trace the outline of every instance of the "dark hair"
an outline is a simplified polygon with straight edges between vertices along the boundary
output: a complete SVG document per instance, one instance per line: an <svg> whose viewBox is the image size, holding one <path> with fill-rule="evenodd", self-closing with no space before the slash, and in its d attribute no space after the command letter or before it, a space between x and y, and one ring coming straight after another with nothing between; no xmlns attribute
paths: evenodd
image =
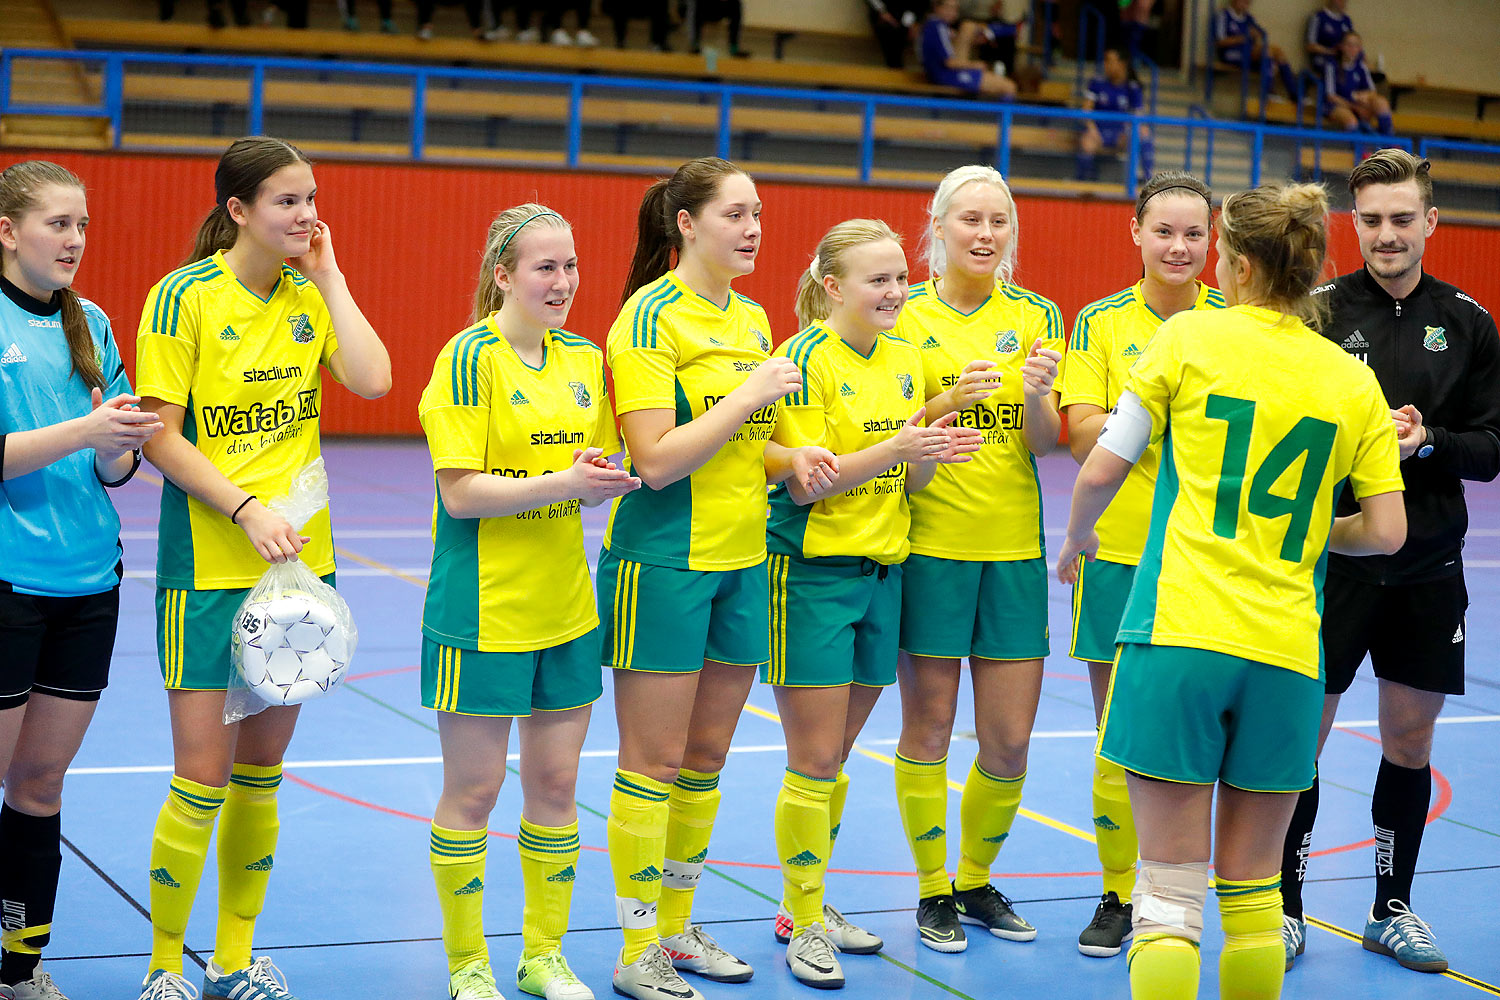
<svg viewBox="0 0 1500 1000"><path fill-rule="evenodd" d="M1184 171L1169 170L1155 172L1139 190L1135 205L1135 220L1143 223L1147 204L1153 197L1173 190L1197 195L1203 199L1211 220L1212 217L1211 192L1208 186L1195 176Z"/></svg>
<svg viewBox="0 0 1500 1000"><path fill-rule="evenodd" d="M656 181L645 193L638 212L637 240L621 300L622 304L640 288L671 270L674 251L680 256L684 240L677 224L678 212L685 210L694 217L715 197L724 178L745 172L729 161L716 157L703 157L681 164L671 178Z"/></svg>
<svg viewBox="0 0 1500 1000"><path fill-rule="evenodd" d="M26 214L42 208L42 198L46 189L53 186L70 187L84 192L84 185L80 178L62 166L49 161L32 160L16 163L0 172L0 215L17 221ZM103 390L107 384L102 373L95 343L79 298L70 286L56 290L60 306L60 319L71 358L72 372L77 373L88 386Z"/></svg>
<svg viewBox="0 0 1500 1000"><path fill-rule="evenodd" d="M1247 257L1255 262L1260 276L1259 287L1252 289L1267 305L1296 316L1315 329L1322 324L1321 300L1308 294L1320 281L1326 254L1328 198L1323 188L1317 184L1275 183L1232 194L1225 199L1218 221L1219 234L1231 259Z"/></svg>
<svg viewBox="0 0 1500 1000"><path fill-rule="evenodd" d="M220 158L215 173L215 206L200 226L191 254L186 263L193 263L234 246L239 234L239 226L228 213L227 204L232 197L249 204L254 201L263 182L281 168L299 162L311 165L311 160L298 148L283 140L261 135L236 139Z"/></svg>
<svg viewBox="0 0 1500 1000"><path fill-rule="evenodd" d="M1380 149L1363 160L1354 167L1349 176L1348 185L1351 196L1356 196L1361 188L1370 184L1398 184L1415 180L1422 199L1424 211L1434 208L1433 186L1430 174L1431 163L1428 159L1416 156L1404 149L1392 147Z"/></svg>

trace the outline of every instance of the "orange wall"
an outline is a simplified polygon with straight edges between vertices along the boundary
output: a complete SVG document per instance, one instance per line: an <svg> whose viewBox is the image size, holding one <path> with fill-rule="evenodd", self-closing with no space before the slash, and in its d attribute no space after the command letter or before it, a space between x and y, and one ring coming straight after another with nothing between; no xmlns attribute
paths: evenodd
<svg viewBox="0 0 1500 1000"><path fill-rule="evenodd" d="M333 387L323 414L325 433L417 434L416 405L439 347L468 321L486 226L496 211L518 202L541 199L574 223L582 282L568 327L600 342L615 314L633 240L636 208L647 181L641 176L330 162L317 165L320 213L334 232L337 255L358 301L392 352L396 386L385 399L369 403ZM212 204L213 157L46 152L84 177L90 191L91 243L76 287L111 315L122 354L133 369L134 336L144 295L159 277L182 262L198 223ZM1057 301L1069 323L1083 305L1127 285L1139 274L1138 253L1128 239L1129 206L1117 203L1030 197L1020 199L1019 283ZM836 221L855 216L880 216L906 235L909 253L916 245L929 192L865 187L764 182L759 189L765 205L765 243L757 271L735 286L767 307L778 342L795 332L791 303L795 283L823 232ZM1500 305L1500 230L1443 225L1427 253L1431 270L1494 307ZM1351 227L1345 217L1336 220L1332 259L1337 271L1351 270L1360 262Z"/></svg>

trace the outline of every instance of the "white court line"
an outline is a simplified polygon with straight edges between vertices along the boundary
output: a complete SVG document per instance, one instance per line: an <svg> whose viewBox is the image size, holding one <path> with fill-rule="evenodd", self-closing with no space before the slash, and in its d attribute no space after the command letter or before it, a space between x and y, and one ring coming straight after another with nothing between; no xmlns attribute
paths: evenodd
<svg viewBox="0 0 1500 1000"><path fill-rule="evenodd" d="M338 579L358 577L377 577L393 575L392 573L424 578L430 574L430 566L412 567L394 567L387 569L354 565L355 566L340 566L337 570ZM156 570L125 570L124 577L128 579L156 579Z"/></svg>

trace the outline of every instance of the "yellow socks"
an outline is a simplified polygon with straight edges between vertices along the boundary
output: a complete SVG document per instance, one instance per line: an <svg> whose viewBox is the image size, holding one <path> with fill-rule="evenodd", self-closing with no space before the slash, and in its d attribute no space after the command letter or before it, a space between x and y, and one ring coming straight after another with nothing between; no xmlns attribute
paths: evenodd
<svg viewBox="0 0 1500 1000"><path fill-rule="evenodd" d="M1138 841L1126 785L1125 772L1121 766L1095 754L1092 797L1098 854L1103 870L1103 892L1116 892L1120 903L1129 903L1136 876L1135 867L1138 854Z"/></svg>
<svg viewBox="0 0 1500 1000"><path fill-rule="evenodd" d="M1012 778L1003 778L988 774L976 761L971 767L963 790L961 804L961 854L953 887L959 891L981 887L989 882L991 867L1009 833L1020 804L1026 773Z"/></svg>
<svg viewBox="0 0 1500 1000"><path fill-rule="evenodd" d="M1224 1000L1273 1000L1280 995L1285 969L1285 954L1281 936L1282 916L1279 873L1265 879L1244 881L1231 881L1216 877L1215 887L1225 939L1220 961L1220 997Z"/></svg>
<svg viewBox="0 0 1500 1000"><path fill-rule="evenodd" d="M263 766L235 763L218 826L219 911L214 960L223 971L237 971L251 965L251 945L255 922L263 907L279 832L276 792L282 779L282 764Z"/></svg>
<svg viewBox="0 0 1500 1000"><path fill-rule="evenodd" d="M719 775L682 768L669 792L664 861L662 868L660 899L657 911L657 928L660 936L665 937L684 931L690 918L694 892L700 880L720 800Z"/></svg>
<svg viewBox="0 0 1500 1000"><path fill-rule="evenodd" d="M823 886L830 846L830 801L837 779L820 779L807 776L788 768L775 804L775 833L783 880L783 899L792 917L794 934L812 924L823 921Z"/></svg>
<svg viewBox="0 0 1500 1000"><path fill-rule="evenodd" d="M946 756L935 762L922 762L909 759L897 753L895 767L895 784L899 810L917 870L919 881L919 898L949 894L951 890L946 869L946 839L947 801Z"/></svg>
<svg viewBox="0 0 1500 1000"><path fill-rule="evenodd" d="M830 823L829 844L829 850L830 856L839 834L850 781L841 764L829 802L829 819Z"/></svg>
<svg viewBox="0 0 1500 1000"><path fill-rule="evenodd" d="M611 795L607 831L609 858L615 884L617 915L625 938L620 960L624 964L634 963L657 939L657 908L661 887L661 867L664 862L669 809L668 798L671 786L635 772L617 770Z"/></svg>
<svg viewBox="0 0 1500 1000"><path fill-rule="evenodd" d="M1196 1000L1200 969L1199 946L1186 938L1158 934L1138 934L1128 952L1128 972L1133 1000Z"/></svg>
<svg viewBox="0 0 1500 1000"><path fill-rule="evenodd" d="M482 913L488 830L461 831L448 829L433 823L430 832L430 860L443 926L442 935L450 974L474 961L489 958L482 927ZM523 878L527 869L523 860Z"/></svg>
<svg viewBox="0 0 1500 1000"><path fill-rule="evenodd" d="M185 932L204 866L216 817L224 803L226 788L208 786L174 775L170 781L168 797L158 816L150 853L149 898L153 937L149 971L163 970L181 975Z"/></svg>
<svg viewBox="0 0 1500 1000"><path fill-rule="evenodd" d="M560 948L561 939L567 929L580 846L576 821L564 827L546 827L533 824L521 817L518 842L524 891L522 926L523 958L528 959Z"/></svg>

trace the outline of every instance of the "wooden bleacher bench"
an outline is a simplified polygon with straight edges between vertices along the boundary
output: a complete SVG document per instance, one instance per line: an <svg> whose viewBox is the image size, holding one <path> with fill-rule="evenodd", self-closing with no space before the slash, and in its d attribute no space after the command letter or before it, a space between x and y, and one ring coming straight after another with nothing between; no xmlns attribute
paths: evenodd
<svg viewBox="0 0 1500 1000"><path fill-rule="evenodd" d="M1430 85L1422 81L1397 81L1387 80L1386 84L1389 91L1389 99L1393 112L1397 110L1401 98L1407 94L1422 93L1444 98L1456 98L1460 100L1473 100L1475 104L1475 119L1483 121L1488 103L1500 101L1500 91Z"/></svg>
<svg viewBox="0 0 1500 1000"><path fill-rule="evenodd" d="M1488 163L1445 159L1433 162L1433 175L1436 183L1449 182L1488 186L1500 186L1500 162ZM1354 156L1350 150L1331 150L1325 149L1317 160L1322 170L1347 175L1354 167ZM1309 148L1303 148L1300 160L1304 169L1312 170L1315 160L1315 151Z"/></svg>
<svg viewBox="0 0 1500 1000"><path fill-rule="evenodd" d="M1500 121L1491 121L1468 119L1452 115L1395 111L1392 115L1395 132L1399 135L1412 135L1461 139L1478 142L1500 143ZM1278 124L1296 125L1297 107L1289 101L1267 101L1265 120ZM1317 125L1312 108L1303 108L1303 124L1310 127ZM1252 98L1247 108L1247 116L1253 119L1259 116L1259 100Z"/></svg>

